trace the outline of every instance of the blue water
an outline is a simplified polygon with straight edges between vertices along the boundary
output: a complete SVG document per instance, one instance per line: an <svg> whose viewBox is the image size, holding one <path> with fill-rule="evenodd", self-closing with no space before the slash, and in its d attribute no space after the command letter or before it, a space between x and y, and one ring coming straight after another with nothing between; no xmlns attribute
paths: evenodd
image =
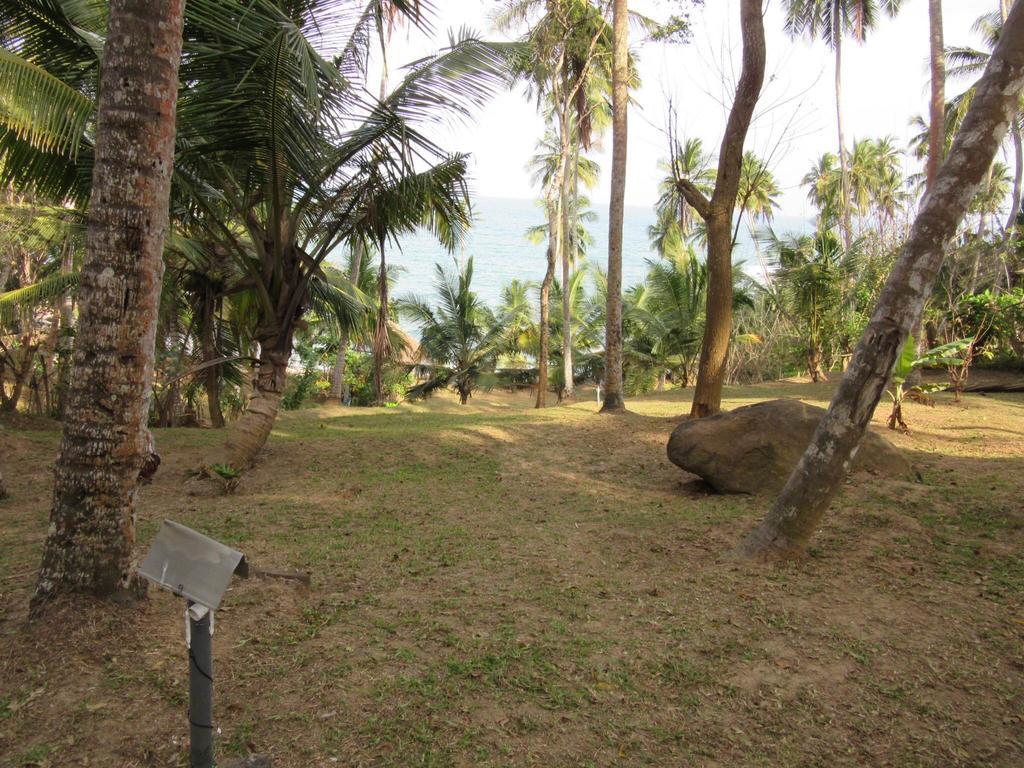
<svg viewBox="0 0 1024 768"><path fill-rule="evenodd" d="M388 255L388 263L401 268L392 295L398 297L414 294L428 300L433 298L434 263L441 263L454 269L457 259L473 256L474 262L473 289L491 307L498 307L502 287L513 279L542 281L546 268L545 243L533 244L524 236L528 229L544 222L544 211L533 201L517 199L476 198L474 223L462 248L454 254L448 253L428 232L420 232L404 237L397 251L393 246ZM653 208L626 206L623 233L623 278L625 286L643 281L647 270L647 260L658 258L649 245L648 227L656 221ZM607 206L595 207L598 219L587 226L595 241L588 251L588 261L607 267ZM746 226L741 225L734 261L744 261L749 272L757 277L761 272ZM811 225L802 219L778 216L774 225L776 232L807 231Z"/></svg>

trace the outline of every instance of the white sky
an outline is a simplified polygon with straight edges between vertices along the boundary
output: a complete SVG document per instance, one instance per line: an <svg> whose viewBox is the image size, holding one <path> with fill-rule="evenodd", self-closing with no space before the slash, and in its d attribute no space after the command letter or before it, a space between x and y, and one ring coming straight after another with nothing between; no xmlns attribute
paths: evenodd
<svg viewBox="0 0 1024 768"><path fill-rule="evenodd" d="M658 160L666 155L665 124L669 97L678 108L680 135L702 137L707 150L718 151L739 64L739 0L709 0L691 12L693 39L688 45L636 44L642 82L629 115L629 143L626 200L629 205L651 205L657 197ZM790 39L783 29L782 0L768 0L766 19L768 58L766 84L747 146L767 158L783 191L782 214L805 217L813 214L798 181L824 151L836 151L832 53L822 44ZM928 66L928 0L906 0L896 19L885 18L862 46L849 41L844 47L843 84L847 144L859 138L893 135L902 146L911 138L910 118L927 112ZM448 149L472 153L473 191L488 197L536 198L525 166L544 128L534 104L519 91L498 96L470 126L452 127L440 142ZM447 38L446 30L468 25L496 39L489 19L496 0L438 0L437 34L432 41L417 33L397 32L388 51L393 67L437 49ZM969 28L978 16L998 8L999 0L944 0L945 45L979 44ZM595 158L602 166L601 183L591 195L595 205L607 204L610 135L604 142L609 153L595 152ZM674 3L667 0L638 0L631 7L663 19ZM727 95L723 95L722 71L727 72ZM962 86L947 83L947 97Z"/></svg>

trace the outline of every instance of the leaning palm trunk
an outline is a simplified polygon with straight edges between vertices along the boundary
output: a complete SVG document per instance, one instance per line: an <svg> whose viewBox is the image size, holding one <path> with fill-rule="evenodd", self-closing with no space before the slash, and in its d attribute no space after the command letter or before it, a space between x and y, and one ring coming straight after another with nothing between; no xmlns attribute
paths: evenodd
<svg viewBox="0 0 1024 768"><path fill-rule="evenodd" d="M132 562L135 534L135 500L140 473L151 452L151 438L146 427L152 388L155 331L163 265L162 254L168 220L179 62L181 57L183 0L111 0L104 51L97 122L95 158L85 257L80 279L80 321L60 454L56 464L54 498L33 604L37 609L44 600L62 591L109 595L135 590Z"/></svg>
<svg viewBox="0 0 1024 768"><path fill-rule="evenodd" d="M260 340L260 353L253 381L252 391L246 409L239 418L228 427L223 448L205 462L207 468L220 464L239 470L247 469L252 466L271 433L279 411L287 378L287 364L291 354L291 336L285 338L268 338Z"/></svg>
<svg viewBox="0 0 1024 768"><path fill-rule="evenodd" d="M946 245L953 236L1005 136L1016 111L1024 81L1024 2L1013 7L961 128L931 190L926 195L907 242L885 284L875 310L826 415L821 420L808 447L763 523L738 547L741 555L767 560L784 559L801 555L841 484L888 381L896 359L923 308L944 259Z"/></svg>

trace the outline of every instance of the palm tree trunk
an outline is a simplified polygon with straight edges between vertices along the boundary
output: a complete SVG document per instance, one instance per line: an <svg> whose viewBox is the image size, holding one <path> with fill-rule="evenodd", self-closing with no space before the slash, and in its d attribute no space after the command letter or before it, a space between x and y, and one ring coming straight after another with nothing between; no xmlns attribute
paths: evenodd
<svg viewBox="0 0 1024 768"><path fill-rule="evenodd" d="M628 0L613 0L612 108L612 134L613 148L609 218L605 352L605 394L601 412L615 412L625 410L623 391L622 271L624 200L627 163L628 71Z"/></svg>
<svg viewBox="0 0 1024 768"><path fill-rule="evenodd" d="M340 331L338 351L333 374L332 395L338 398L340 403L344 404L349 399L349 387L345 384L346 358L350 343L350 334L347 328ZM354 244L352 261L350 267L349 281L357 287L359 281L363 256L364 244L361 238L357 238Z"/></svg>
<svg viewBox="0 0 1024 768"><path fill-rule="evenodd" d="M107 39L104 46L92 191L85 254L79 289L80 315L74 370L69 391L60 454L56 464L54 498L33 604L34 608L59 592L85 592L103 596L136 591L132 557L135 538L135 502L140 472L151 455L152 439L146 427L152 386L155 335L163 265L163 246L168 223L179 65L182 44L183 0L112 0L109 7Z"/></svg>
<svg viewBox="0 0 1024 768"><path fill-rule="evenodd" d="M843 481L851 461L886 386L892 367L911 329L917 321L944 260L946 245L953 236L1005 137L1010 121L1016 113L1024 78L1024 4L1017 3L1011 11L998 44L979 83L974 100L931 192L926 196L910 235L886 282L873 315L857 347L849 367L809 445L762 524L746 538L737 551L742 555L768 561L800 556Z"/></svg>
<svg viewBox="0 0 1024 768"><path fill-rule="evenodd" d="M852 238L852 232L850 206L850 176L847 152L845 146L844 125L842 103L842 41L843 31L841 22L840 1L835 0L833 10L833 38L835 53L835 63L834 84L836 104L837 128L841 176L840 195L840 213L844 248L849 249Z"/></svg>
<svg viewBox="0 0 1024 768"><path fill-rule="evenodd" d="M220 403L222 372L222 364L208 366L204 371L204 385L207 395L207 400L211 426L215 428L224 428L225 420ZM208 295L204 303L204 312L206 316L203 321L202 334L202 357L204 362L208 362L219 356L214 340L216 319L214 315L213 298Z"/></svg>
<svg viewBox="0 0 1024 768"><path fill-rule="evenodd" d="M930 91L929 142L926 175L926 189L931 189L943 159L945 138L945 118L944 114L945 100L945 65L943 33L942 0L929 0L930 58Z"/></svg>
<svg viewBox="0 0 1024 768"><path fill-rule="evenodd" d="M58 312L59 322L59 334L57 344L56 400L55 409L57 417L62 416L70 386L72 359L74 344L74 326L73 303L70 287L61 295ZM61 269L62 273L67 274L71 272L73 265L73 249L66 242L62 259Z"/></svg>
<svg viewBox="0 0 1024 768"><path fill-rule="evenodd" d="M739 188L744 143L763 84L766 58L764 27L761 0L743 0L741 7L741 28L743 43L743 59L741 73L719 154L719 164L714 192L710 202L691 184L682 185L682 190L688 201L706 221L708 238L706 318L696 385L691 410L691 417L700 418L719 412L726 373L732 322L733 287L732 280L732 220Z"/></svg>
<svg viewBox="0 0 1024 768"><path fill-rule="evenodd" d="M548 369L550 338L550 293L553 282L560 243L558 234L560 226L560 217L557 201L551 201L549 194L548 211L548 219L549 235L547 253L547 268L539 291L540 315L539 322L540 330L538 362L538 378L535 408L545 408L548 386Z"/></svg>
<svg viewBox="0 0 1024 768"><path fill-rule="evenodd" d="M572 345L572 318L570 288L570 267L573 256L572 249L573 238L570 233L570 208L571 174L566 173L562 188L561 219L560 223L561 233L562 301L562 350L563 372L563 399L573 399L575 395L574 388ZM563 144L563 152L569 153L568 136Z"/></svg>
<svg viewBox="0 0 1024 768"><path fill-rule="evenodd" d="M1019 115L1015 115L1010 127L1011 134L1014 146L1015 160L1014 181L1011 204L1011 209L1007 221L1006 228L1012 235L1021 207L1022 184L1024 186L1024 142L1022 136ZM1013 286L1007 286L1008 290Z"/></svg>
<svg viewBox="0 0 1024 768"><path fill-rule="evenodd" d="M378 310L373 342L374 382L374 396L376 406L383 407L385 403L383 388L383 368L392 351L389 332L389 310L388 279L385 252L385 244L382 239L379 245L380 257L380 269L378 277Z"/></svg>

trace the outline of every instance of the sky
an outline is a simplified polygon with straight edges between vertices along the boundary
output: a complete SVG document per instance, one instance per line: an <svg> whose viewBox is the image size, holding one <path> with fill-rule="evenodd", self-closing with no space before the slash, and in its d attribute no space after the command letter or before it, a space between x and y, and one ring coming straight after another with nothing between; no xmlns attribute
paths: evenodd
<svg viewBox="0 0 1024 768"><path fill-rule="evenodd" d="M739 0L709 0L691 11L692 41L682 46L633 41L632 48L639 61L641 85L630 108L626 205L651 206L657 198L658 163L667 153L666 126L669 102L676 106L680 136L702 138L706 149L718 150L739 70ZM808 218L814 214L799 181L823 152L837 150L833 54L822 43L790 38L783 28L782 0L766 0L767 69L764 88L746 146L768 160L782 191L780 214ZM843 50L843 108L847 141L891 135L904 147L914 133L909 120L928 111L928 0L904 0L901 12L894 18L885 17L862 45L848 40ZM470 124L444 127L438 138L443 147L471 154L472 189L481 196L530 199L539 195L525 166L543 132L543 121L521 88L496 96ZM491 13L500 4L492 0L447 0L438 3L433 40L417 31L399 30L388 47L392 67L430 53L446 41L446 30L469 25L490 39L505 39L492 28ZM979 45L970 28L977 16L998 8L999 0L945 0L943 4L945 45ZM590 195L595 205L608 204L611 141L608 135L593 156L603 168L598 187ZM665 18L677 4L667 0L638 0L629 6L656 18ZM948 82L947 98L967 84Z"/></svg>

